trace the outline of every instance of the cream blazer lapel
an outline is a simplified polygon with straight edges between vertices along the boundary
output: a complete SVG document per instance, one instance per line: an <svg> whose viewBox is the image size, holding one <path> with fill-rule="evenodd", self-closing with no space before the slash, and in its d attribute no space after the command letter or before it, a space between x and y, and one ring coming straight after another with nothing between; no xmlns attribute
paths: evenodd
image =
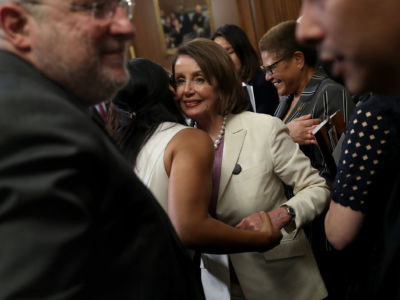
<svg viewBox="0 0 400 300"><path fill-rule="evenodd" d="M228 116L225 132L224 143L223 156L221 168L220 186L219 188L218 199L221 199L221 197L225 191L228 184L231 178L234 169L240 155L247 131L243 128L242 121L239 115L234 115L232 114Z"/></svg>

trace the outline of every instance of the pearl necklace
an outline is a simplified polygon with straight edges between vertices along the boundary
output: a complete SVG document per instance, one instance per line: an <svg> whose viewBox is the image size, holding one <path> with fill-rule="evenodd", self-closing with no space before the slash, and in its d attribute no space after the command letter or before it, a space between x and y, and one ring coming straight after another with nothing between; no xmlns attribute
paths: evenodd
<svg viewBox="0 0 400 300"><path fill-rule="evenodd" d="M225 132L226 122L227 116L225 115L223 119L223 121L217 138L214 142L214 149L217 150L221 141L222 137L223 137Z"/></svg>

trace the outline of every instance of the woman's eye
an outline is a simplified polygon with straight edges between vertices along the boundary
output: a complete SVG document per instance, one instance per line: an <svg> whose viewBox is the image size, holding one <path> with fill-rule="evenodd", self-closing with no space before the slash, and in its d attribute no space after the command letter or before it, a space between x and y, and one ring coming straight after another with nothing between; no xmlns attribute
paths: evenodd
<svg viewBox="0 0 400 300"><path fill-rule="evenodd" d="M175 80L177 86L182 85L186 82L184 81L186 80L182 79L179 78Z"/></svg>
<svg viewBox="0 0 400 300"><path fill-rule="evenodd" d="M201 77L197 77L196 79L195 77L195 82L198 83L204 83L205 81L205 79Z"/></svg>

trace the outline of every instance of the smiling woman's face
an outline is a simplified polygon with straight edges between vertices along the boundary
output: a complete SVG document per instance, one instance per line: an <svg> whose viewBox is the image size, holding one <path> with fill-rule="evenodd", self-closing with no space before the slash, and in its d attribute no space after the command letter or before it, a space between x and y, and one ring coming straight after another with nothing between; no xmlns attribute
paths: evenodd
<svg viewBox="0 0 400 300"><path fill-rule="evenodd" d="M276 53L266 51L262 51L261 55L263 64L265 66L270 66L275 64L272 70L273 74L266 73L265 78L266 80L272 82L277 89L279 96L286 96L295 93L298 89L300 83L301 77L300 79L301 74L296 66L293 56L287 58L280 61L283 58L277 56Z"/></svg>
<svg viewBox="0 0 400 300"><path fill-rule="evenodd" d="M211 117L217 115L216 103L218 98L218 94L216 89L216 85L207 81L204 74L194 59L187 55L180 55L176 61L175 66L176 97L178 100L182 110L186 116L197 121L206 117L209 116Z"/></svg>

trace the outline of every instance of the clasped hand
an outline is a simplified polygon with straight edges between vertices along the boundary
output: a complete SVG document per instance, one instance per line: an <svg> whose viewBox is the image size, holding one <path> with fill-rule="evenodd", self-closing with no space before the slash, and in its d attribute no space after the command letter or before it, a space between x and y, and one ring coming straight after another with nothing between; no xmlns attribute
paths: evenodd
<svg viewBox="0 0 400 300"><path fill-rule="evenodd" d="M236 225L236 228L245 230L258 231L263 231L265 226L271 224L274 228L279 229L286 225L291 220L291 216L288 215L285 208L279 207L267 213L263 211L255 213L247 217L242 219L240 223Z"/></svg>
<svg viewBox="0 0 400 300"><path fill-rule="evenodd" d="M271 246L271 241L273 246L279 244L282 235L278 227L271 222L272 218L271 219L270 214L263 211L260 211L249 216L243 219L240 223L236 225L236 228L244 230L255 231L261 232L266 234L267 239L269 247Z"/></svg>

